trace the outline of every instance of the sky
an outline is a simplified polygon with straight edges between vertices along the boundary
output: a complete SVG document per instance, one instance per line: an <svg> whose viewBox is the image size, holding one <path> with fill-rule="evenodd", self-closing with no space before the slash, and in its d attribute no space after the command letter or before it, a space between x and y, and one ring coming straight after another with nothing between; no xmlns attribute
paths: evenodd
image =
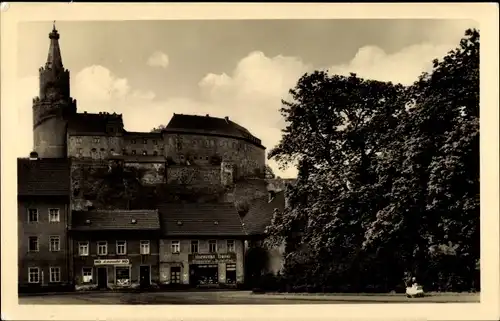
<svg viewBox="0 0 500 321"><path fill-rule="evenodd" d="M269 152L280 140L285 123L280 111L281 101L304 73L322 69L338 74L357 73L360 77L410 84L423 72L431 69L433 58L440 58L457 46L466 29L479 26L476 22L468 20L381 19L367 20L336 19L332 20L228 20L101 21L70 21L55 22L61 36L60 41L63 64L71 72L71 96L76 99L78 112L114 112L123 114L125 128L130 131L148 131L161 124L167 125L173 113L206 115L228 117L246 128L259 138ZM32 98L38 95L38 69L46 62L49 44L48 34L52 28L52 22L23 22L18 25L17 93L18 129L21 133L16 152L18 157L26 157L32 149ZM297 172L294 166L282 170L274 161L267 161L276 174L284 178L294 178Z"/></svg>

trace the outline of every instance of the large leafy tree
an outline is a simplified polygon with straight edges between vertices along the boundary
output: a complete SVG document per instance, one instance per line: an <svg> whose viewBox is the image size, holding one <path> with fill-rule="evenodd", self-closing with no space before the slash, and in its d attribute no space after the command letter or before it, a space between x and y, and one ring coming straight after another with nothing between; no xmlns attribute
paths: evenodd
<svg viewBox="0 0 500 321"><path fill-rule="evenodd" d="M336 284L350 288L387 290L397 285L406 271L415 274L432 287L469 287L479 256L479 35L477 30L469 30L457 49L450 52L441 60L435 60L432 72L423 75L410 87L359 78L353 74L346 77L319 71L304 75L290 92L292 101L283 101L282 114L287 122L281 141L268 155L284 165L298 162L299 172L297 183L290 190L290 207L275 218L268 231L272 241L285 241L287 246L287 267L289 272L297 271L307 285Z"/></svg>

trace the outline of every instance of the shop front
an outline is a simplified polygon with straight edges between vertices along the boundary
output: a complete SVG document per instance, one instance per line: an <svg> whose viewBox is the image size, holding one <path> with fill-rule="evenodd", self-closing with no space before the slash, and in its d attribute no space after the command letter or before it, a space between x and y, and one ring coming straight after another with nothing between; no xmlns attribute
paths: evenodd
<svg viewBox="0 0 500 321"><path fill-rule="evenodd" d="M236 286L236 253L218 253L216 254L189 254L188 258L189 268L189 282L191 286L198 287L217 287L221 285Z"/></svg>

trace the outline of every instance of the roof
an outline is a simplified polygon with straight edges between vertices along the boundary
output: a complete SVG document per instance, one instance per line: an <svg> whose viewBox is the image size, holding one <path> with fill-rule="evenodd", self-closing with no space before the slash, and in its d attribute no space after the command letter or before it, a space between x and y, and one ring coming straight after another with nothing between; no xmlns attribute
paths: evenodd
<svg viewBox="0 0 500 321"><path fill-rule="evenodd" d="M68 132L73 135L78 134L107 134L107 125L111 123L118 124L120 128L123 128L123 122L122 115L120 114L99 113L99 114L87 113L78 113L71 116L68 120Z"/></svg>
<svg viewBox="0 0 500 321"><path fill-rule="evenodd" d="M269 197L262 197L255 200L251 205L250 209L243 219L245 225L245 229L248 234L264 234L266 227L270 225L276 209L281 212L285 209L285 191L280 191L275 194L273 199L269 202Z"/></svg>
<svg viewBox="0 0 500 321"><path fill-rule="evenodd" d="M161 219L162 233L167 236L241 236L245 235L240 217L233 203L165 203L159 206L159 210Z"/></svg>
<svg viewBox="0 0 500 321"><path fill-rule="evenodd" d="M18 166L17 170L18 174L18 196L70 196L70 164L68 159L41 159L31 160L27 158L18 158Z"/></svg>
<svg viewBox="0 0 500 321"><path fill-rule="evenodd" d="M223 135L247 140L261 147L261 140L252 135L247 129L232 121L228 118L222 118L212 117L208 115L204 116L194 115L174 114L165 129L166 132L176 132L200 134L204 134Z"/></svg>
<svg viewBox="0 0 500 321"><path fill-rule="evenodd" d="M162 134L158 132L135 132L125 131L124 134L125 137L129 139L138 139L149 138L156 139L154 138L160 139L162 138Z"/></svg>
<svg viewBox="0 0 500 321"><path fill-rule="evenodd" d="M90 211L73 211L72 216L72 230L85 231L99 231L122 230L160 230L160 222L158 212L157 210L92 210Z"/></svg>

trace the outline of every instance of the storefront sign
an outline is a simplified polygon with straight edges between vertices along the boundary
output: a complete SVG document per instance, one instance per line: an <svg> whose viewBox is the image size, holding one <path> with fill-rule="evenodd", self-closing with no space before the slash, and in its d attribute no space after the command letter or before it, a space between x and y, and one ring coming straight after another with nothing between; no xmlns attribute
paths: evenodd
<svg viewBox="0 0 500 321"><path fill-rule="evenodd" d="M94 265L125 265L129 264L129 259L96 259L98 260L94 260Z"/></svg>
<svg viewBox="0 0 500 321"><path fill-rule="evenodd" d="M189 254L189 255L188 259L190 264L207 264L228 263L234 263L236 260L236 254L234 253L219 253L217 254Z"/></svg>

